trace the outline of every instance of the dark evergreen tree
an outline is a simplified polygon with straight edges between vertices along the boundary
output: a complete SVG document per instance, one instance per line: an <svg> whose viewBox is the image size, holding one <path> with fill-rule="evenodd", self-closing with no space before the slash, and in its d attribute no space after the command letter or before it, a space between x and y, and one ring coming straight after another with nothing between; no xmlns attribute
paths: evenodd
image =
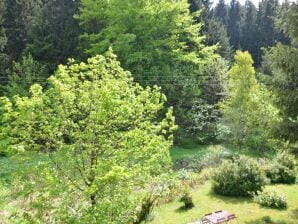
<svg viewBox="0 0 298 224"><path fill-rule="evenodd" d="M188 0L189 4L190 4L190 8L189 9L191 13L194 12L198 11L200 9L199 5L200 1L194 0Z"/></svg>
<svg viewBox="0 0 298 224"><path fill-rule="evenodd" d="M7 39L5 30L4 25L4 20L3 16L5 11L5 5L3 0L0 0L0 84L4 81L5 77L5 71L7 66L8 60L8 56L5 51L5 48L7 43Z"/></svg>
<svg viewBox="0 0 298 224"><path fill-rule="evenodd" d="M78 21L73 18L78 9L79 1L61 0L63 1L49 0L45 2L45 3L37 19L38 20L37 24L30 29L29 36L29 42L27 49L31 54L41 62L48 64L53 71L57 64L66 62L67 58L77 56L77 50L79 31Z"/></svg>
<svg viewBox="0 0 298 224"><path fill-rule="evenodd" d="M270 47L276 45L276 43L280 42L284 44L289 44L289 39L285 37L285 36L282 32L277 29L276 28L275 23L275 19L281 9L281 7L278 2L278 0L263 0L259 5L259 9L257 15L257 35L255 36L255 40L257 44L256 48L255 57L254 59L257 66L261 64L262 50L260 50L264 47Z"/></svg>
<svg viewBox="0 0 298 224"><path fill-rule="evenodd" d="M244 10L244 16L243 23L241 27L241 33L240 44L242 49L245 50L249 51L251 53L253 58L256 58L257 56L256 54L258 50L256 49L257 45L256 40L257 34L256 30L257 10L254 4L249 0L245 1Z"/></svg>
<svg viewBox="0 0 298 224"><path fill-rule="evenodd" d="M5 10L3 16L4 21L3 22L7 37L6 52L9 55L10 61L17 60L20 56L26 46L27 40L27 34L29 27L33 24L34 20L36 14L40 8L41 2L40 0L4 0Z"/></svg>
<svg viewBox="0 0 298 224"><path fill-rule="evenodd" d="M215 8L214 13L215 18L216 18L226 26L227 26L228 20L228 16L227 5L225 4L225 0L219 0L219 1Z"/></svg>
<svg viewBox="0 0 298 224"><path fill-rule="evenodd" d="M26 24L25 24L23 8L22 1L14 0L6 0L5 5L6 5L6 9L4 13L4 23L6 31L7 39L6 52L9 52L10 58L13 60L17 59L22 52L25 47L26 41Z"/></svg>
<svg viewBox="0 0 298 224"><path fill-rule="evenodd" d="M207 45L211 46L217 44L218 44L218 48L217 48L216 52L226 59L230 59L231 58L232 50L229 43L229 39L227 35L226 27L217 19L213 17L212 2L209 0L191 0L189 1L190 5L190 10L192 10L192 12L197 12L195 11L201 10L201 13L199 19L198 17L198 22L203 24L202 31L201 29L202 34L206 36L206 40L205 41Z"/></svg>
<svg viewBox="0 0 298 224"><path fill-rule="evenodd" d="M289 7L278 21L278 25L292 40L292 45L288 45L279 44L266 50L265 52L264 59L262 64L263 72L268 74L269 84L277 93L278 98L277 103L279 107L283 120L278 130L279 136L294 143L298 141L298 118L297 114L298 108L298 90L297 86L298 82L298 50L297 46L298 42L298 4L294 4Z"/></svg>
<svg viewBox="0 0 298 224"><path fill-rule="evenodd" d="M226 28L225 27L220 21L213 19L215 18L210 18L212 19L207 20L204 34L206 35L206 41L207 45L213 45L218 44L218 48L217 48L216 52L224 58L230 60L232 56L232 50L227 32Z"/></svg>
<svg viewBox="0 0 298 224"><path fill-rule="evenodd" d="M230 5L228 12L228 24L227 28L228 34L230 38L230 43L235 49L239 49L240 47L240 24L241 20L240 9L240 3L236 0L231 0Z"/></svg>

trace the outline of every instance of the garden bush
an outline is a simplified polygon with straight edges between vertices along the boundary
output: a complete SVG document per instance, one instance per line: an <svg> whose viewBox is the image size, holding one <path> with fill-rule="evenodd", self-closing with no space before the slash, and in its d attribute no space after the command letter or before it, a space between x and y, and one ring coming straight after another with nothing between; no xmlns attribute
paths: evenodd
<svg viewBox="0 0 298 224"><path fill-rule="evenodd" d="M275 191L271 191L267 190L268 191L261 192L257 195L254 196L254 201L261 205L262 206L272 208L282 209L286 209L288 205L287 204L287 200L286 196L282 194Z"/></svg>
<svg viewBox="0 0 298 224"><path fill-rule="evenodd" d="M271 183L283 183L288 184L295 183L296 179L296 175L295 168L296 167L294 155L293 157L292 155L285 153L281 154L279 154L273 162L273 163L266 166L264 170L265 170L266 176L270 179Z"/></svg>
<svg viewBox="0 0 298 224"><path fill-rule="evenodd" d="M295 157L292 155L288 153L282 153L277 156L276 161L280 164L292 170L294 170L296 165Z"/></svg>
<svg viewBox="0 0 298 224"><path fill-rule="evenodd" d="M180 198L180 202L183 202L184 204L185 205L181 208L187 209L190 209L194 207L194 202L193 204L192 197L188 194L190 193L186 193Z"/></svg>
<svg viewBox="0 0 298 224"><path fill-rule="evenodd" d="M245 157L241 157L232 161L225 161L217 170L213 176L213 189L217 194L229 196L248 196L262 190L262 187L266 184L266 179L265 175L263 171L259 165L255 160Z"/></svg>
<svg viewBox="0 0 298 224"><path fill-rule="evenodd" d="M266 166L265 171L267 178L269 178L271 183L281 183L288 184L295 183L296 179L296 174L294 170L289 169L289 168L275 162L274 163L268 166Z"/></svg>

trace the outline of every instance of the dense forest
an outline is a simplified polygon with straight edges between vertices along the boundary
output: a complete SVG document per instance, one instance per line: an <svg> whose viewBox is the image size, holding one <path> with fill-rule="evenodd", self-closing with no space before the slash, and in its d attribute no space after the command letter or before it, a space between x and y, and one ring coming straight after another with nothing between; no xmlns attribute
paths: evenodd
<svg viewBox="0 0 298 224"><path fill-rule="evenodd" d="M287 208L297 214L298 204L288 206L282 196L262 189L266 186L293 184L297 192L298 117L298 2L271 0L261 0L257 6L248 0L243 4L236 0L214 2L207 0L0 0L0 171L0 197L6 198L0 204L0 223L99 223L108 224L175 223L169 221L154 219L152 210L169 203L180 197L186 208L192 205L191 189L204 183L212 183L212 191L219 195L238 197L248 197L254 203L269 207ZM294 223L290 218L282 222L273 222L270 217L268 222L240 220L240 223ZM193 217L179 221L185 223L201 217ZM11 203L17 204L14 209L9 208ZM192 149L198 147L207 147L207 149Z"/></svg>

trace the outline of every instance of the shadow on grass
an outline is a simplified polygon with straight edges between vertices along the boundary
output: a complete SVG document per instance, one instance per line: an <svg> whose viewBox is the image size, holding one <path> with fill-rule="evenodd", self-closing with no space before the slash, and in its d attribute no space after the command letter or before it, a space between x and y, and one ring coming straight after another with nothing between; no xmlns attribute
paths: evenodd
<svg viewBox="0 0 298 224"><path fill-rule="evenodd" d="M273 221L270 216L264 216L264 217L257 219L256 219L252 221L245 222L245 224L294 224L294 223L290 222L292 223L290 223L287 221L280 221L282 220L277 221Z"/></svg>
<svg viewBox="0 0 298 224"><path fill-rule="evenodd" d="M210 198L220 200L224 202L224 203L237 204L252 203L252 199L249 197L240 197L224 196L216 194L212 189L208 192L208 195Z"/></svg>
<svg viewBox="0 0 298 224"><path fill-rule="evenodd" d="M175 210L175 212L180 213L184 213L189 211L193 209L195 207L191 208L186 208L183 206L180 207Z"/></svg>
<svg viewBox="0 0 298 224"><path fill-rule="evenodd" d="M291 213L291 217L294 219L298 220L298 208L296 208L292 210Z"/></svg>

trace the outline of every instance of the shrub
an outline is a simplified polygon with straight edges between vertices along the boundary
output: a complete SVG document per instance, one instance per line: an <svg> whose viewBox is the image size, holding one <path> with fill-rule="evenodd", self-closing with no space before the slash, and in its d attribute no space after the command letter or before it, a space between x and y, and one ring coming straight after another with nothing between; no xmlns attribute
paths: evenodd
<svg viewBox="0 0 298 224"><path fill-rule="evenodd" d="M271 165L265 167L265 172L267 177L270 179L271 183L284 183L288 184L295 183L296 179L296 175L295 168L296 164L295 163L295 158L291 155L286 153L282 153L281 155L280 153Z"/></svg>
<svg viewBox="0 0 298 224"><path fill-rule="evenodd" d="M283 209L287 208L287 200L286 196L282 194L275 191L271 191L267 190L267 191L262 192L258 195L254 196L254 201L261 205L262 206L272 208Z"/></svg>
<svg viewBox="0 0 298 224"><path fill-rule="evenodd" d="M266 178L264 173L257 162L252 159L245 157L241 157L231 162L226 161L222 164L215 173L213 177L213 190L218 194L229 196L248 196L257 192L257 191L261 191L266 182Z"/></svg>
<svg viewBox="0 0 298 224"><path fill-rule="evenodd" d="M211 104L209 104L202 100L198 100L193 106L189 112L189 118L190 116L192 122L187 130L191 137L192 136L199 144L204 144L212 142L216 142L217 138L217 124L219 120L220 116L220 114L219 109L215 106Z"/></svg>
<svg viewBox="0 0 298 224"><path fill-rule="evenodd" d="M289 169L289 168L275 162L274 163L266 167L265 169L266 177L270 179L271 183L283 183L288 184L295 183L296 179L296 175L294 170Z"/></svg>
<svg viewBox="0 0 298 224"><path fill-rule="evenodd" d="M292 170L294 170L296 165L295 157L294 156L287 153L282 153L277 156L276 161L280 164Z"/></svg>
<svg viewBox="0 0 298 224"><path fill-rule="evenodd" d="M190 193L186 193L180 198L180 202L183 202L184 204L183 208L186 209L190 209L194 207L194 202L193 204L192 197L188 194Z"/></svg>

